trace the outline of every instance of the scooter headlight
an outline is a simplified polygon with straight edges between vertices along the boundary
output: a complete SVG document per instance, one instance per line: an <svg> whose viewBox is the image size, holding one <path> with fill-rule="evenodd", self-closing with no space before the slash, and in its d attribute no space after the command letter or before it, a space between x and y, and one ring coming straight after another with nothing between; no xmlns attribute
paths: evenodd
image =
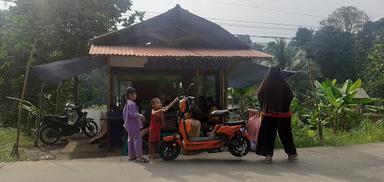
<svg viewBox="0 0 384 182"><path fill-rule="evenodd" d="M241 132L245 132L246 128L245 127L241 127L240 130Z"/></svg>

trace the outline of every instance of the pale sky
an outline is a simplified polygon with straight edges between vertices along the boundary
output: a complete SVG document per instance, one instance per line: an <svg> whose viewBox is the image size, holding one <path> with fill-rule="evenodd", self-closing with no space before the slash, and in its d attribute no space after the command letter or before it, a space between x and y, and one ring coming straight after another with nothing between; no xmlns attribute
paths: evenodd
<svg viewBox="0 0 384 182"><path fill-rule="evenodd" d="M384 11L381 10L384 5L384 0L134 0L132 9L147 11L150 16L156 15L156 12L164 12L169 9L174 7L176 4L180 4L182 8L186 9L195 14L208 19L220 25L232 33L239 34L247 34L259 36L285 36L290 37L294 36L297 28L301 25L307 27L315 27L319 25L319 21L326 18L330 14L337 8L343 6L354 6L366 12L372 20L377 20L384 16ZM257 41L269 41L271 40L258 38ZM289 26L280 24L290 24ZM234 20L242 20L241 22Z"/></svg>
<svg viewBox="0 0 384 182"><path fill-rule="evenodd" d="M294 0L133 0L133 4L132 9L148 12L146 18L154 16L173 8L176 4L180 4L182 8L189 10L190 12L214 22L220 25L232 33L237 34L247 34L259 36L276 36L293 37L298 27L302 27L315 28L319 25L319 21L326 18L330 14L337 8L343 6L354 6L364 11L370 16L371 20L377 20L384 16L384 11L381 10L384 5L384 0ZM255 38L254 40L260 42L266 42L271 40L269 39ZM0 0L0 9L4 9L6 4Z"/></svg>

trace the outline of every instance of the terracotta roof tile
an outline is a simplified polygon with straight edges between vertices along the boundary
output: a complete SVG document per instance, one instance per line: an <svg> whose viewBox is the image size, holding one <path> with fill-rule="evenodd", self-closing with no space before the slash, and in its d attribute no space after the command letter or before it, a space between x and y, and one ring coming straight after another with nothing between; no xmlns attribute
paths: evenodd
<svg viewBox="0 0 384 182"><path fill-rule="evenodd" d="M229 58L233 57L246 58L268 58L272 56L263 52L258 51L254 50L228 50L206 49L194 49L180 48L158 47L147 47L125 46L108 46L92 45L90 49L89 54L94 55L106 55L127 56L150 57L218 57Z"/></svg>

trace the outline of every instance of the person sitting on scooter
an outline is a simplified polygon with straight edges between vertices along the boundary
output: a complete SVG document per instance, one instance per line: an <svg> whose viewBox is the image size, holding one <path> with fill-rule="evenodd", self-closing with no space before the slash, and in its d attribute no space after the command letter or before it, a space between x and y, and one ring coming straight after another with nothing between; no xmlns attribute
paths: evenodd
<svg viewBox="0 0 384 182"><path fill-rule="evenodd" d="M200 135L201 126L201 122L197 119L202 113L195 105L191 106L191 110L189 115L187 116L186 117L186 127L188 134L189 137L192 138L199 137Z"/></svg>

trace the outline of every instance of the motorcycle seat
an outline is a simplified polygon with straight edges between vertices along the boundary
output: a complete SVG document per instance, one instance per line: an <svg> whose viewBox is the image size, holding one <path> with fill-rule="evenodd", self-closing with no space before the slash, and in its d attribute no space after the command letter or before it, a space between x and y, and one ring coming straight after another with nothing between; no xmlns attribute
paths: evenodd
<svg viewBox="0 0 384 182"><path fill-rule="evenodd" d="M200 142L213 140L216 138L214 137L210 136L212 137L198 137L190 138L190 141L193 142Z"/></svg>
<svg viewBox="0 0 384 182"><path fill-rule="evenodd" d="M66 116L61 116L49 115L45 117L47 118L46 119L50 120L51 121L62 122L66 123L68 121L68 117Z"/></svg>
<svg viewBox="0 0 384 182"><path fill-rule="evenodd" d="M237 121L233 121L225 122L224 125L227 125L232 126L245 124L245 120L241 120Z"/></svg>

